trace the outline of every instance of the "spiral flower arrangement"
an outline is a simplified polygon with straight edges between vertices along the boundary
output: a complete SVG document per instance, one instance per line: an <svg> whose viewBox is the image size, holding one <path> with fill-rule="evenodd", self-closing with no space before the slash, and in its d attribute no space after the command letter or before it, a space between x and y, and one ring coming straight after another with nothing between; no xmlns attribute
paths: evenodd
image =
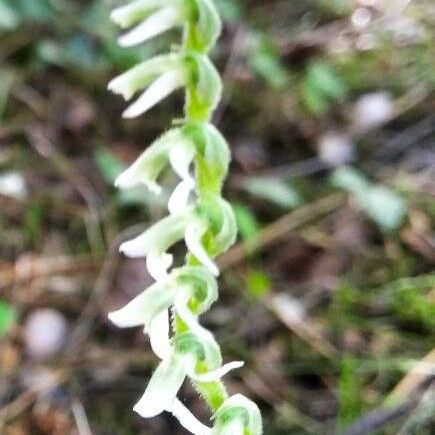
<svg viewBox="0 0 435 435"><path fill-rule="evenodd" d="M168 54L160 55L139 64L110 82L109 89L129 100L139 91L144 91L124 112L124 118L132 118L143 114L178 88L185 88L185 116L146 149L144 153L115 181L116 186L123 189L143 184L156 194L160 193L159 176L166 167L170 166L180 179L168 202L169 215L137 237L122 244L119 250L129 257L146 257L146 265L155 283L121 309L109 314L110 320L120 327L144 326L154 352L161 361L151 378L143 396L133 409L145 418L153 417L165 411L172 413L187 430L196 435L258 435L262 433L262 421L258 407L247 398L239 394L229 396L221 379L227 372L243 365L240 361L223 364L221 350L212 333L200 325L199 318L218 298L217 278L219 271L213 259L230 248L236 239L237 227L231 206L221 195L230 160L230 151L225 139L210 122L211 116L220 98L222 85L219 74L206 55L214 45L221 31L220 17L212 0L136 0L112 11L111 19L123 28L131 28L119 40L120 45L127 47L142 43L172 28L183 28L183 43ZM201 423L176 396L186 378L190 379L213 413L213 428ZM173 258L168 252L173 245L184 240L188 252L183 267L173 267Z"/></svg>

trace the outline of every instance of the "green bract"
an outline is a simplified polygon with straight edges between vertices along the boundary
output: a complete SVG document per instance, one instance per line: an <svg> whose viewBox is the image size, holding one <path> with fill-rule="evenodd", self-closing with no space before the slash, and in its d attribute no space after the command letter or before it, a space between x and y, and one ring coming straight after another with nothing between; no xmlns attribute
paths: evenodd
<svg viewBox="0 0 435 435"><path fill-rule="evenodd" d="M120 188L130 188L142 183L157 195L162 191L159 181L161 174L170 167L179 179L168 201L169 214L136 237L121 244L120 251L130 257L145 257L149 274L157 281L118 311L110 313L109 318L120 327L143 326L150 339L151 346L160 361L147 386L144 394L133 409L145 418L152 417L166 411L171 412L185 428L195 435L260 435L262 430L260 414L256 405L240 394L229 398L221 378L231 370L241 367L244 363L237 361L224 364L220 348L212 333L200 325L199 317L211 307L218 297L217 276L219 271L214 258L229 249L235 241L237 233L236 221L230 204L222 198L222 190L230 162L230 150L224 138L210 122L211 116L220 99L222 87L220 76L207 55L221 32L221 22L212 0L136 0L113 11L111 19L124 28L132 28L119 39L120 45L129 46L143 42L173 27L183 27L183 43L180 49L145 61L112 80L108 87L128 100L142 92L124 113L124 117L131 118L143 114L175 90L183 88L185 92L185 116L183 120L152 143L114 183ZM214 428L203 425L177 398L178 392L186 378L190 379L215 414ZM173 268L172 248L183 240L188 252L185 266Z"/></svg>

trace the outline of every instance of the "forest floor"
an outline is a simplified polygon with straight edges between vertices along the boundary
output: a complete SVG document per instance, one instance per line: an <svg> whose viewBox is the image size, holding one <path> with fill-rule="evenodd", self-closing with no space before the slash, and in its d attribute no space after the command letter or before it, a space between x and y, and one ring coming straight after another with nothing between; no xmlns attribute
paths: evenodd
<svg viewBox="0 0 435 435"><path fill-rule="evenodd" d="M218 0L225 22L224 32L212 56L223 76L225 93L213 119L230 143L234 158L224 194L235 208L240 230L239 242L221 258L220 300L204 318L204 324L214 331L227 361L244 359L246 367L228 376L228 390L245 394L258 403L264 415L265 435L353 435L366 434L429 435L435 433L435 241L434 230L435 204L435 3L430 0L314 0L295 2L279 0ZM118 255L119 243L166 215L166 195L156 198L144 189L121 193L112 186L116 176L181 113L183 96L176 95L134 122L120 119L125 103L106 90L108 81L124 69L170 46L171 34L133 50L121 50L116 44L117 29L107 19L114 0L0 0L0 371L0 433L7 435L83 435L184 434L170 415L142 421L132 410L157 362L141 329L120 330L108 323L107 313L125 303L151 283L142 260L130 260ZM189 384L181 395L205 421L210 416ZM176 181L168 174L162 183L169 189Z"/></svg>

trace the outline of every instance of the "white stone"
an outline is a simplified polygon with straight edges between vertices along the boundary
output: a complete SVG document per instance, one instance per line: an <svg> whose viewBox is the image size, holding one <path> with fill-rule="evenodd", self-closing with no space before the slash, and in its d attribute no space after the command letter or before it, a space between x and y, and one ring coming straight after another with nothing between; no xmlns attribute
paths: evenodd
<svg viewBox="0 0 435 435"><path fill-rule="evenodd" d="M24 327L24 337L26 353L30 358L37 359L44 359L52 356L61 350L64 344L68 328L66 320L62 314L55 310L51 309L37 309L30 313L25 322Z"/></svg>
<svg viewBox="0 0 435 435"><path fill-rule="evenodd" d="M366 130L377 127L389 121L394 116L394 104L391 95L387 92L376 92L363 95L359 99L355 104L352 116L353 117L352 122L354 127L358 130Z"/></svg>
<svg viewBox="0 0 435 435"><path fill-rule="evenodd" d="M328 132L321 136L318 142L318 156L323 162L333 167L342 165L348 163L354 159L354 144L350 138L350 137L342 133L334 132Z"/></svg>

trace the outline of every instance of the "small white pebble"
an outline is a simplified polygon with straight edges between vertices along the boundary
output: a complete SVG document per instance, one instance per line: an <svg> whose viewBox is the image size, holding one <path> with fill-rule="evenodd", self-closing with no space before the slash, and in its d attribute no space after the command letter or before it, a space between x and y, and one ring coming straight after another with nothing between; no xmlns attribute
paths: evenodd
<svg viewBox="0 0 435 435"><path fill-rule="evenodd" d="M370 10L368 8L360 7L362 8L357 8L353 13L351 17L352 24L357 28L360 29L364 28L368 26L372 18L372 14Z"/></svg>
<svg viewBox="0 0 435 435"><path fill-rule="evenodd" d="M364 95L355 103L352 122L354 128L360 131L362 130L366 130L377 127L389 121L392 117L394 113L394 105L393 100L390 94L386 92L377 92Z"/></svg>
<svg viewBox="0 0 435 435"><path fill-rule="evenodd" d="M321 136L318 142L318 156L323 162L333 167L342 165L348 163L354 159L355 147L350 137L344 134L336 132L328 132Z"/></svg>
<svg viewBox="0 0 435 435"><path fill-rule="evenodd" d="M18 172L9 171L0 174L0 194L6 196L21 200L27 197L27 189L25 180L23 176Z"/></svg>
<svg viewBox="0 0 435 435"><path fill-rule="evenodd" d="M306 315L306 311L304 305L300 301L285 293L280 293L273 296L271 300L273 309L280 317L288 322L293 324L302 322Z"/></svg>
<svg viewBox="0 0 435 435"><path fill-rule="evenodd" d="M370 7L375 7L378 2L378 0L358 0L358 2L361 6Z"/></svg>
<svg viewBox="0 0 435 435"><path fill-rule="evenodd" d="M62 314L55 310L51 309L38 309L29 314L24 325L24 337L26 353L31 358L41 360L52 356L59 352L64 344L68 327L67 322Z"/></svg>

